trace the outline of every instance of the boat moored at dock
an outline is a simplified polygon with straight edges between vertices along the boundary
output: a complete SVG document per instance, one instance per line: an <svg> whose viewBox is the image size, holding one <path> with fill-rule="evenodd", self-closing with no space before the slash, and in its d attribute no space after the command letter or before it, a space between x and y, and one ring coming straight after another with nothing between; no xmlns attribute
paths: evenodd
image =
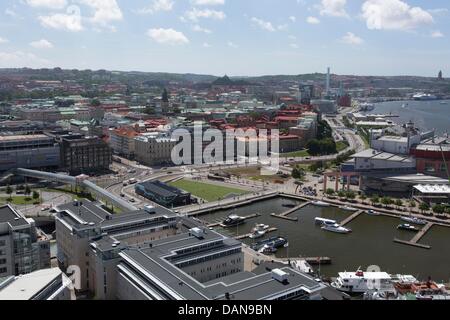
<svg viewBox="0 0 450 320"><path fill-rule="evenodd" d="M420 229L416 227L409 224L400 224L397 228L397 229L402 230L416 232L420 231Z"/></svg>
<svg viewBox="0 0 450 320"><path fill-rule="evenodd" d="M311 204L315 206L322 207L329 207L332 206L328 203L323 201L312 201Z"/></svg>
<svg viewBox="0 0 450 320"><path fill-rule="evenodd" d="M320 229L327 231L342 234L347 234L352 232L352 230L348 228L343 227L336 223L334 224L326 224Z"/></svg>
<svg viewBox="0 0 450 320"><path fill-rule="evenodd" d="M237 215L231 215L227 217L222 223L223 226L229 228L227 227L232 227L244 224L245 222L245 218Z"/></svg>
<svg viewBox="0 0 450 320"><path fill-rule="evenodd" d="M419 225L426 225L428 221L414 217L402 217L401 220L407 222Z"/></svg>

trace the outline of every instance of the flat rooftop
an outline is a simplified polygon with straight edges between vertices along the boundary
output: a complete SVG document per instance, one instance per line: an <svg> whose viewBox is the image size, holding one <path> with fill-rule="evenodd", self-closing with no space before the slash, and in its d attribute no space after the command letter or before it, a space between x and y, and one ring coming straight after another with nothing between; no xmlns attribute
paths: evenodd
<svg viewBox="0 0 450 320"><path fill-rule="evenodd" d="M6 205L0 207L0 223L9 223L12 227L16 227L29 225L28 221L21 215L8 205Z"/></svg>
<svg viewBox="0 0 450 320"><path fill-rule="evenodd" d="M181 299L194 300L216 300L225 299L225 294L229 293L232 300L240 300L271 299L292 290L304 290L308 292L324 289L324 285L317 282L309 276L297 272L286 266L279 267L288 274L288 282L284 284L272 278L272 274L266 271L261 273L249 272L242 272L205 283L201 283L190 276L174 264L181 261L177 258L173 260L176 252L204 244L223 241L225 249L240 248L242 244L238 241L223 236L211 230L206 230L205 238L199 239L186 233L153 242L151 247L131 247L119 253L126 263L122 265L126 270L127 264L134 265L149 274L167 287ZM194 259L210 252L204 250L190 254L183 254L181 259ZM220 251L223 248L219 245L216 250ZM213 253L215 249L211 249Z"/></svg>
<svg viewBox="0 0 450 320"><path fill-rule="evenodd" d="M362 158L378 160L382 160L400 162L412 162L412 160L409 156L389 153L387 152L379 151L372 149L368 149L361 152L357 153L352 156L352 158Z"/></svg>
<svg viewBox="0 0 450 320"><path fill-rule="evenodd" d="M43 269L29 274L23 275L13 278L8 278L2 283L0 283L0 300L31 300L38 294L58 278L62 276L62 271L58 268L53 268L51 269Z"/></svg>
<svg viewBox="0 0 450 320"><path fill-rule="evenodd" d="M8 142L27 141L43 139L46 139L51 140L52 138L47 136L43 134L36 134L34 135L16 135L4 136L0 136L0 143L4 142Z"/></svg>

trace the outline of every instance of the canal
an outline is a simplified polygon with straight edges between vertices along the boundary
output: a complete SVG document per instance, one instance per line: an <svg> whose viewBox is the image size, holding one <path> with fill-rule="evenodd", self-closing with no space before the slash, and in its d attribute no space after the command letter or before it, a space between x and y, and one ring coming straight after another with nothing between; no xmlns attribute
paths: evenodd
<svg viewBox="0 0 450 320"><path fill-rule="evenodd" d="M285 236L289 241L289 247L279 250L275 255L280 258L285 258L326 256L332 258L332 265L321 266L320 270L322 275L328 277L335 277L339 271L354 271L359 267L365 269L369 266L376 265L383 271L393 274L411 274L422 280L426 280L430 276L436 281L450 282L450 246L448 242L450 238L450 228L434 226L419 242L433 247L429 250L393 243L394 238L409 240L413 237L414 233L397 230L397 226L401 223L400 219L382 216L361 215L346 226L353 230L352 234L345 235L332 233L321 230L314 222L314 217L321 217L341 221L352 214L335 207L321 208L310 205L291 214L290 217L298 217L299 221L294 222L272 217L271 213L279 214L290 209L285 205L297 205L303 202L285 198L274 198L231 210L216 211L198 218L211 223L224 219L229 215L233 213L243 216L259 213L260 217L249 220L243 225L229 229L218 228L218 231L230 236L240 235L249 233L256 223L264 223L279 230L265 236ZM244 243L251 244L253 240L247 238Z"/></svg>

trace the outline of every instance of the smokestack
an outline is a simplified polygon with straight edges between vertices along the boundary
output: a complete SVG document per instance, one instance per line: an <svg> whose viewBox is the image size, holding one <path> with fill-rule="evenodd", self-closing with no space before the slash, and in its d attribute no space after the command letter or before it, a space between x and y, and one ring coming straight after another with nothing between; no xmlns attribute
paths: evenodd
<svg viewBox="0 0 450 320"><path fill-rule="evenodd" d="M327 70L326 86L326 94L329 95L330 91L330 67L328 67Z"/></svg>

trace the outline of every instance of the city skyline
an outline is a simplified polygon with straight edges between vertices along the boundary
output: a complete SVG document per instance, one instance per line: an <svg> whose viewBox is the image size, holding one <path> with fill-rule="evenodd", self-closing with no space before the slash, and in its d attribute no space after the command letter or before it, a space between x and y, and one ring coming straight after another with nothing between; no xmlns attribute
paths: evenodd
<svg viewBox="0 0 450 320"><path fill-rule="evenodd" d="M80 69L185 73L239 76L255 76L275 74L300 74L322 72L330 65L334 74L375 75L397 75L436 76L440 69L445 75L450 73L450 69L447 65L450 47L446 39L448 27L448 3L440 0L434 2L405 0L287 0L282 2L271 0L249 0L244 2L232 0L157 0L137 1L103 0L90 1L82 0L13 0L0 3L0 68L16 67L49 68Z"/></svg>

